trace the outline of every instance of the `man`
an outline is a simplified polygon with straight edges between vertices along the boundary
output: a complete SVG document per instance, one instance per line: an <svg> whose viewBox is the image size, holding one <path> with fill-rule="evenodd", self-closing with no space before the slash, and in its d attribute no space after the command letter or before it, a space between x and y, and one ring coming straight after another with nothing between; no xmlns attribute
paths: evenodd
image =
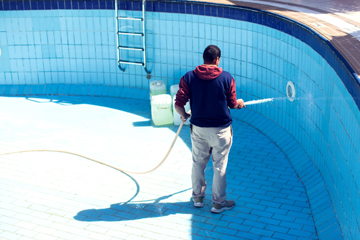
<svg viewBox="0 0 360 240"><path fill-rule="evenodd" d="M240 109L245 107L243 99L236 99L236 95L235 82L232 76L218 67L221 55L220 49L214 45L209 45L204 51L203 56L204 64L199 66L194 70L187 73L182 77L179 85L179 89L176 96L175 109L180 114L183 122L190 117L190 113L185 112L184 106L190 98L191 116L191 123L192 155L193 160L192 173L192 186L193 190L192 195L195 207L204 207L203 200L205 194L206 184L204 174L206 166L212 153L214 177L213 178L212 196L213 206L210 212L217 213L233 208L236 202L230 200L226 200L226 171L228 156L232 143L232 131L231 127L232 119L229 108L235 109Z"/></svg>

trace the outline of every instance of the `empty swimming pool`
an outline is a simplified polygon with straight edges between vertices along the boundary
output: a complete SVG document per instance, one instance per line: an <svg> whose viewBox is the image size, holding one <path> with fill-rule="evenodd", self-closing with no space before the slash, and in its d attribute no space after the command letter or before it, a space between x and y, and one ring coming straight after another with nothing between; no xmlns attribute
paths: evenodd
<svg viewBox="0 0 360 240"><path fill-rule="evenodd" d="M289 19L260 10L208 3L160 1L147 1L144 19L142 13L142 2L121 0L115 8L114 1L2 1L0 5L0 49L1 153L27 149L54 149L74 152L104 161L112 165L131 170L147 170L162 159L177 129L175 126L155 127L151 124L149 97L149 80L164 80L168 87L179 82L181 76L202 62L202 51L208 44L216 44L222 51L221 66L235 77L238 97L248 100L276 98L272 101L232 112L234 120L234 144L230 155L228 193L238 203L234 209L215 216L205 209L194 209L190 203L190 173L191 157L189 129L185 127L167 162L159 169L149 175L131 176L80 158L59 153L29 153L1 156L1 189L3 198L0 236L9 239L24 236L37 239L43 238L128 239L142 238L221 239L359 239L359 193L360 115L359 82L352 69L329 43L310 29ZM205 170L211 187L211 165ZM118 32L145 33L144 35L117 34ZM210 196L205 204L210 208ZM295 95L291 102L289 94ZM138 18L146 21L128 19Z"/></svg>

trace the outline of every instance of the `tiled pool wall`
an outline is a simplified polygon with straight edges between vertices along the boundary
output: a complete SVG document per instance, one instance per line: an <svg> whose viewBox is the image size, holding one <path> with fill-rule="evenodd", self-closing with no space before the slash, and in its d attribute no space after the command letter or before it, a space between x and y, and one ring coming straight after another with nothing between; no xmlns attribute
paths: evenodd
<svg viewBox="0 0 360 240"><path fill-rule="evenodd" d="M251 105L246 111L233 111L233 116L258 128L286 150L291 149L284 140L277 138L274 129L284 130L302 146L307 155L293 163L308 192L316 198L320 196L313 193L321 190L321 186L312 174L319 171L329 193L345 239L360 239L360 233L360 98L360 86L350 67L325 40L305 27L286 18L257 10L201 3L181 2L158 2L147 2L146 23L146 51L148 68L151 72L152 80L158 79L166 81L168 87L179 82L181 76L201 63L203 49L210 44L218 45L222 51L220 66L233 75L236 81L238 96L246 100L269 98L286 98L286 82L293 81L296 91L296 98L293 103L285 99L276 100L269 104ZM143 66L126 65L125 73L119 70L117 63L114 1L4 1L0 2L0 95L26 95L59 94L124 97L140 99L148 99L149 80ZM140 16L141 2L120 1L118 12L119 16ZM118 20L120 30L141 32L141 22ZM329 203L319 200L315 206L319 209L318 215L322 222L331 220L329 212L332 206L323 210L321 206ZM121 45L138 46L142 44L141 37L118 37ZM121 50L120 59L141 61L141 55L129 54ZM307 167L310 160L317 168L302 176L299 171ZM261 116L274 122L266 127L256 118L248 116Z"/></svg>

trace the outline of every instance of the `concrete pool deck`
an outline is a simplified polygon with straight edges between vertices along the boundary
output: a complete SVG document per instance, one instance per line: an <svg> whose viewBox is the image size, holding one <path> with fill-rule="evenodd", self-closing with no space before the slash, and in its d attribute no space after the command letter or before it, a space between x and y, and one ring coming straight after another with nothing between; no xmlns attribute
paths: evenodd
<svg viewBox="0 0 360 240"><path fill-rule="evenodd" d="M228 185L227 190L228 198L236 201L236 207L220 214L210 214L212 167L210 162L206 170L208 185L205 207L201 209L194 208L191 199L190 171L191 167L191 147L189 126L184 127L169 157L161 167L152 173L142 175L126 174L80 157L62 153L36 152L0 156L0 239L215 239L318 239L305 189L286 156L270 139L254 128L236 119L233 125L235 135L227 172ZM145 171L158 164L166 153L177 130L177 126L156 127L152 125L149 101L104 97L41 96L37 97L0 97L0 153L31 149L48 149L69 151L102 161L113 166L134 171Z"/></svg>

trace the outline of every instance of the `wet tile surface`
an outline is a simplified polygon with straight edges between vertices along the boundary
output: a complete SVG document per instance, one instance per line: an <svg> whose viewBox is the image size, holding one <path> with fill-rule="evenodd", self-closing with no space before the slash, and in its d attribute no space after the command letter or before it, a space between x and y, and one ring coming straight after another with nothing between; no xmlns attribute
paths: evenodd
<svg viewBox="0 0 360 240"><path fill-rule="evenodd" d="M7 239L122 239L317 239L308 200L303 186L288 160L277 146L257 130L237 120L233 125L234 131L234 143L230 154L227 174L228 184L227 190L228 198L236 201L236 207L221 214L210 214L211 202L212 167L210 162L206 170L208 186L204 209L197 209L192 206L190 181L191 163L191 145L188 126L184 127L169 157L163 165L152 173L140 175L134 174L128 175L112 168L78 156L56 152L42 152L22 153L0 156L0 239ZM146 171L160 162L168 149L177 130L177 126L156 127L151 125L150 102L128 99L54 96L41 98L0 97L0 153L31 149L48 149L68 151L101 161L114 167L134 171Z"/></svg>

